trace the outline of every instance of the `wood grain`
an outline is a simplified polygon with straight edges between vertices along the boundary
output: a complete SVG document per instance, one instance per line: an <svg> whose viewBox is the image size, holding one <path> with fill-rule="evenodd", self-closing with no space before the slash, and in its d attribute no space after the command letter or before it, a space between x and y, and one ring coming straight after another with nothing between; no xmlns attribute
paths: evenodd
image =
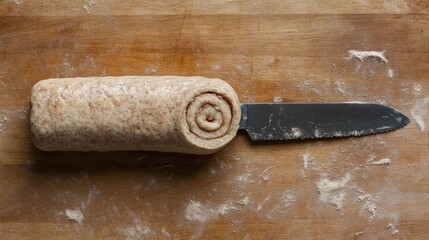
<svg viewBox="0 0 429 240"><path fill-rule="evenodd" d="M427 1L162 1L80 1L2 0L0 4L0 232L2 239L198 239L313 239L330 238L383 239L387 238L424 239L428 236L429 212L429 133L429 48L429 9ZM222 78L233 86L242 102L273 102L276 96L287 102L314 102L355 101L376 102L395 107L413 120L407 127L391 133L359 138L281 143L253 143L242 133L224 150L209 157L149 152L80 153L45 153L35 149L30 141L28 119L30 88L39 80L54 77L141 75L165 75L169 74L206 76ZM321 203L316 185L324 177L334 180L340 179L348 173L352 176L344 191L345 206L339 211L335 206ZM370 59L363 62L346 59L350 49L384 51L389 66ZM190 221L185 212L192 202L202 203L204 212L212 214L204 221ZM65 209L80 210L84 217L82 224L66 220ZM390 157L391 165L371 165L368 160ZM303 157L308 153L312 160L308 168L304 169ZM219 209L226 204L232 208L220 214ZM369 212L368 203L376 206L374 213ZM394 70L394 77L388 77L388 67Z"/></svg>
<svg viewBox="0 0 429 240"><path fill-rule="evenodd" d="M328 2L313 0L302 1L298 0L284 1L258 1L254 0L246 1L232 0L202 1L186 0L182 1L172 0L167 0L160 2L130 0L124 3L123 1L117 0L102 1L98 0L89 1L83 0L76 0L66 1L56 0L52 1L36 0L29 2L25 2L21 0L1 1L1 5L0 15L5 16L15 15L24 16L70 16L85 15L89 14L94 15L174 15L186 13L192 13L192 15L208 14L212 15L227 14L242 15L301 14L407 14L412 13L427 14L429 10L429 6L426 0L411 0L407 1L399 0L386 1L380 0L361 0L349 1L345 0L329 1Z"/></svg>

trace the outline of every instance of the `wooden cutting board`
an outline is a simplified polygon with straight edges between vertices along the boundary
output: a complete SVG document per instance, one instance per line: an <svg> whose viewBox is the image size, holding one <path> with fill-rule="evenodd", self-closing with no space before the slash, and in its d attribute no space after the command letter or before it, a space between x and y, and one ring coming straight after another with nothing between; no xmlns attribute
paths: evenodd
<svg viewBox="0 0 429 240"><path fill-rule="evenodd" d="M289 239L400 239L423 239L429 236L429 72L429 6L427 1L369 1L234 1L174 1L64 0L48 1L0 0L0 239ZM396 108L411 118L412 122L404 128L387 134L336 140L254 144L242 133L224 150L215 155L203 156L148 152L81 153L45 153L34 149L29 136L29 95L31 87L39 80L53 77L114 76L121 75L193 75L222 78L235 88L242 102L317 102L358 101L382 103ZM349 50L384 51L388 64L372 58L361 61L347 58ZM382 159L385 164L372 164Z"/></svg>

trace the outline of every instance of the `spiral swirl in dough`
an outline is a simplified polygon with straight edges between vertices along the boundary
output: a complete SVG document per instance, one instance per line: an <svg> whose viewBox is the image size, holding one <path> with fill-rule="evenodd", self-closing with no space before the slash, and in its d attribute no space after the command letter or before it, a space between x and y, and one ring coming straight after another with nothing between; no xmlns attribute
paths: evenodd
<svg viewBox="0 0 429 240"><path fill-rule="evenodd" d="M213 139L218 138L226 134L229 128L232 118L231 107L228 102L220 96L216 94L212 93L205 93L198 96L188 105L187 114L187 122L189 126L190 131L196 135L202 138L207 139Z"/></svg>
<svg viewBox="0 0 429 240"><path fill-rule="evenodd" d="M225 82L219 79L212 79L204 84L198 83L199 87L193 86L190 91L186 108L186 125L183 124L182 132L186 139L194 145L206 151L214 151L226 145L235 135L237 131L241 115L239 102L234 90Z"/></svg>

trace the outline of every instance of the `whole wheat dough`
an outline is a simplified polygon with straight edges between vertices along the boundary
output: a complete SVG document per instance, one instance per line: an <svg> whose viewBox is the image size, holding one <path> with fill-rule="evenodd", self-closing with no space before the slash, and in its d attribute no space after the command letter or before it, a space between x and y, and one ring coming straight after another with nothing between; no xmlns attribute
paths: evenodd
<svg viewBox="0 0 429 240"><path fill-rule="evenodd" d="M119 77L97 77L50 79L40 81L32 88L31 97L31 103L32 107L30 120L32 137L35 146L44 151L98 151L137 150L190 153L195 154L210 154L220 149L233 139L237 132L240 119L240 106L237 95L230 85L219 79L212 79L201 77L155 76L123 76Z"/></svg>

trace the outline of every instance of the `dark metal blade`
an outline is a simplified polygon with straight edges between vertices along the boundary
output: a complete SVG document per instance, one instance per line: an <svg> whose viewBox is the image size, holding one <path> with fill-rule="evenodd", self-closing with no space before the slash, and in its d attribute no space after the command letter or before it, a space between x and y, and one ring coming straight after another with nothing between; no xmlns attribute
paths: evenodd
<svg viewBox="0 0 429 240"><path fill-rule="evenodd" d="M408 124L410 121L405 115L394 109L383 105L362 103L316 103L312 104L241 104L242 116L240 124L240 129L246 130L250 136L252 140L278 140L301 139L324 138L358 136L388 132L402 127Z"/></svg>

